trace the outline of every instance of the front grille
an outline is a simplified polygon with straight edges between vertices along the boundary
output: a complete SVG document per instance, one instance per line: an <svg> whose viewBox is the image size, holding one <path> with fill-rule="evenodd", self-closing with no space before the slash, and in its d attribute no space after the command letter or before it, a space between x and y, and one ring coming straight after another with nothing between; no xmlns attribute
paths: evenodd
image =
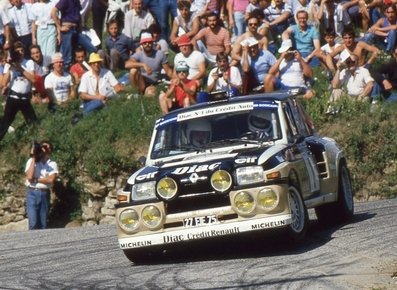
<svg viewBox="0 0 397 290"><path fill-rule="evenodd" d="M166 203L166 208L167 214L172 214L191 211L220 207L225 206L231 206L229 196L228 194L206 193L201 194L196 194L180 196L176 199Z"/></svg>

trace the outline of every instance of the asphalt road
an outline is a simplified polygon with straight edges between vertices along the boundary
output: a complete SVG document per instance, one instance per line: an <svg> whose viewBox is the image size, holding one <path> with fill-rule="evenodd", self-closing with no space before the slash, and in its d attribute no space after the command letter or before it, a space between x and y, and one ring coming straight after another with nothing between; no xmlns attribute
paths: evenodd
<svg viewBox="0 0 397 290"><path fill-rule="evenodd" d="M215 241L208 243L194 244L169 251L156 263L148 265L133 265L118 248L115 226L102 226L68 229L52 229L39 231L6 233L0 233L0 289L214 289L386 289L397 289L397 199L391 200L356 203L356 211L353 222L342 227L322 228L313 218L306 240L302 244L292 245L285 241L285 236L277 232L263 235Z"/></svg>

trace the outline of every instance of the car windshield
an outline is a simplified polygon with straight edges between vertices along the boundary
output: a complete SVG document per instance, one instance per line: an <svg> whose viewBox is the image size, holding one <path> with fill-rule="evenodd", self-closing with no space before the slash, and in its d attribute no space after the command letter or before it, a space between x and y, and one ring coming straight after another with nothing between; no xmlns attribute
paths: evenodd
<svg viewBox="0 0 397 290"><path fill-rule="evenodd" d="M216 148L249 144L260 144L264 142L270 142L282 138L277 110L277 104L271 103L271 105L262 107L254 108L252 104L248 110L236 110L229 112L226 110L218 110L220 113L205 114L201 115L196 112L191 113L187 119L178 115L176 118L163 120L157 123L156 134L152 148L151 157L153 159L163 158L183 154L190 152L199 151ZM195 115L199 115L199 118L194 118ZM213 109L211 112L218 111Z"/></svg>

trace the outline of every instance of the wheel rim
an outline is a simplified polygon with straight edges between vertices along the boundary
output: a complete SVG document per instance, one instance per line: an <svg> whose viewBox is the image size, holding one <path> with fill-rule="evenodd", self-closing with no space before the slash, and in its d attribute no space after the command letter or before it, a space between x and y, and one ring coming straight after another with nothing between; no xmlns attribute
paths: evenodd
<svg viewBox="0 0 397 290"><path fill-rule="evenodd" d="M348 210L352 210L353 206L353 194L352 190L351 183L348 171L347 171L346 167L342 167L341 174L341 188L344 200Z"/></svg>
<svg viewBox="0 0 397 290"><path fill-rule="evenodd" d="M305 217L304 212L303 205L298 193L295 188L291 188L289 189L290 193L290 197L289 201L291 210L292 218L292 222L291 227L294 232L298 233L302 232L302 231L304 227L304 221Z"/></svg>

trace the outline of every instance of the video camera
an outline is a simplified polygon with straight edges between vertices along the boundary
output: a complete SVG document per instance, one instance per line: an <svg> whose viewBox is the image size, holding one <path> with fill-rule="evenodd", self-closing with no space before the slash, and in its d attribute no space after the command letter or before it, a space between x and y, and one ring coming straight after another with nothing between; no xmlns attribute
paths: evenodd
<svg viewBox="0 0 397 290"><path fill-rule="evenodd" d="M43 155L42 145L39 143L35 141L33 141L32 144L33 152L32 156L33 158L34 156L36 161L41 159Z"/></svg>

